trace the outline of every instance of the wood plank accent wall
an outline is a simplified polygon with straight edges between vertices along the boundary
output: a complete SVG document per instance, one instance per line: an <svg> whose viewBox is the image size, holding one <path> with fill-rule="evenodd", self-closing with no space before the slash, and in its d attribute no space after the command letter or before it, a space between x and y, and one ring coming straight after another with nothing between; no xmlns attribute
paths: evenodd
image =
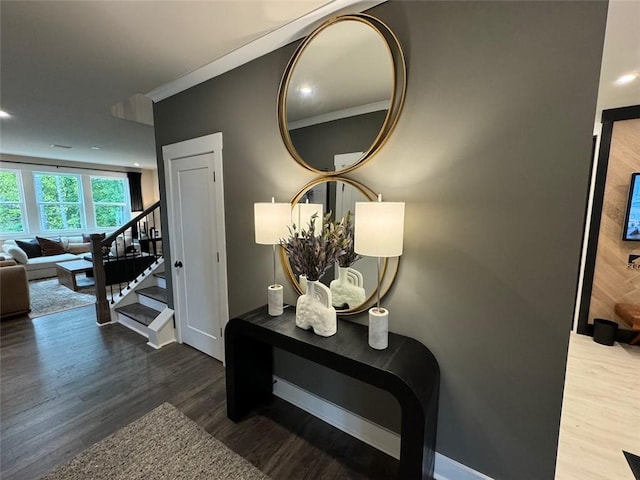
<svg viewBox="0 0 640 480"><path fill-rule="evenodd" d="M592 323L594 318L603 318L615 320L614 307L616 303L629 303L640 304L640 269L627 268L629 254L640 254L640 243L634 242L622 241L622 231L631 173L640 172L640 119L614 122L614 125L605 190L592 292L589 313L589 323Z"/></svg>

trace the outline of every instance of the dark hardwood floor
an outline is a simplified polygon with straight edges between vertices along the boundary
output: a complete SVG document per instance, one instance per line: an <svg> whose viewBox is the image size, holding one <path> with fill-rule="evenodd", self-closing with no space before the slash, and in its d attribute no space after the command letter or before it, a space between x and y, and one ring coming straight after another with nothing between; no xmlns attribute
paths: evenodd
<svg viewBox="0 0 640 480"><path fill-rule="evenodd" d="M94 305L34 319L23 317L0 322L0 445L1 457L0 476L3 480L20 479L36 479L98 441L165 402L171 403L221 441L274 479L387 479L395 477L397 461L277 398L269 405L236 424L226 418L224 369L221 363L185 345L174 344L157 351L148 347L144 338L119 325L96 326Z"/></svg>

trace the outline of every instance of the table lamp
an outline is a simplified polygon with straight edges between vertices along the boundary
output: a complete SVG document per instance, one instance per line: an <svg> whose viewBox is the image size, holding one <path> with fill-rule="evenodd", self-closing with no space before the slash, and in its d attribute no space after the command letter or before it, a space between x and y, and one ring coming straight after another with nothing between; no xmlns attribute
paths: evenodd
<svg viewBox="0 0 640 480"><path fill-rule="evenodd" d="M276 283L276 247L282 238L285 238L289 236L288 226L291 220L291 205L288 203L276 203L273 197L271 203L254 203L254 210L255 232L255 242L259 244L272 245L273 251L273 284L268 287L268 313L273 316L277 316L283 314L283 286Z"/></svg>
<svg viewBox="0 0 640 480"><path fill-rule="evenodd" d="M389 310L380 307L381 273L381 263L383 257L393 257L402 255L404 219L404 202L383 202L380 194L377 202L356 202L355 207L354 240L354 251L360 255L378 257L377 267L377 306L369 309L369 344L372 348L381 350L388 347L388 324Z"/></svg>

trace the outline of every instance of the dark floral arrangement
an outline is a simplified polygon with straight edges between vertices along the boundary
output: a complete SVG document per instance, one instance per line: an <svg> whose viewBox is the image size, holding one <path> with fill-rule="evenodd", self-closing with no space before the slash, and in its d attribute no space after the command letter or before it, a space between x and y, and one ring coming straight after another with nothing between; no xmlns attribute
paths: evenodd
<svg viewBox="0 0 640 480"><path fill-rule="evenodd" d="M337 260L340 267L349 267L355 263L360 257L354 250L354 231L353 216L350 210L347 213L335 227L336 232L342 241L341 244L343 246L344 252Z"/></svg>
<svg viewBox="0 0 640 480"><path fill-rule="evenodd" d="M289 228L290 237L280 242L286 253L293 271L298 275L305 275L308 281L318 281L329 268L333 266L339 257L345 253L345 246L346 240L339 235L336 226L330 219L331 213L329 213L323 218L320 235L316 233L316 226L317 214L312 215L307 229L299 230L295 224Z"/></svg>

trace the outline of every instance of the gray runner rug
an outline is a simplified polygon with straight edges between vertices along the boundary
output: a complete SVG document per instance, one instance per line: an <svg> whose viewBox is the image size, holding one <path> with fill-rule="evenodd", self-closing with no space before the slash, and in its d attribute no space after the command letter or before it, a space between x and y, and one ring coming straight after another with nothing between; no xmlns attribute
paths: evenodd
<svg viewBox="0 0 640 480"><path fill-rule="evenodd" d="M167 402L89 448L66 464L57 468L41 479L46 480L153 480L157 479L212 480L268 480L268 477L251 464L214 438L194 422Z"/></svg>

